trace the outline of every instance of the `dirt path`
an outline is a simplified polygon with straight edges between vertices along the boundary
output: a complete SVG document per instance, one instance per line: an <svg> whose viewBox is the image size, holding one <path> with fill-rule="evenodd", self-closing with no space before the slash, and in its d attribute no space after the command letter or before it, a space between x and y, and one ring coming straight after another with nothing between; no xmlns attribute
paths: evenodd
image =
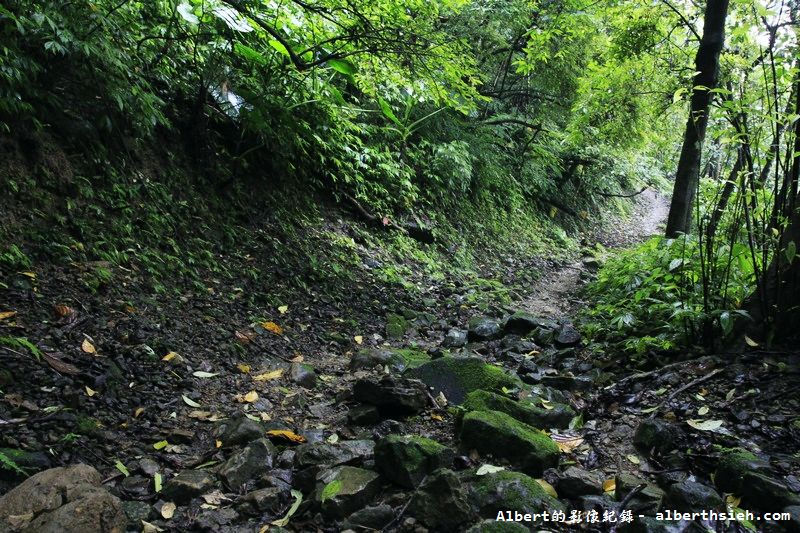
<svg viewBox="0 0 800 533"><path fill-rule="evenodd" d="M577 289L587 268L582 259L561 267L544 276L532 290L530 298L522 301L522 308L536 315L563 318L572 315L582 302L577 297ZM619 248L633 245L659 232L661 225L667 217L669 206L668 198L652 189L648 189L638 197L631 217L607 224L596 234L593 240L611 248Z"/></svg>

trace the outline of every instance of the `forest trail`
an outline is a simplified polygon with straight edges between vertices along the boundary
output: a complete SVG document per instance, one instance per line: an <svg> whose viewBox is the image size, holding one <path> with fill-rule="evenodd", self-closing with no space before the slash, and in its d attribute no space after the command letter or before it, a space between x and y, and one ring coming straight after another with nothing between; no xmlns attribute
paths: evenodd
<svg viewBox="0 0 800 533"><path fill-rule="evenodd" d="M535 284L528 297L519 306L526 311L539 316L548 316L562 319L572 316L584 302L580 300L577 293L583 278L593 268L592 261L583 258L557 268L547 274ZM634 245L658 233L666 219L669 208L669 197L649 188L636 197L632 215L628 219L620 218L615 224L605 224L603 229L587 238L588 244L599 243L609 248L620 248Z"/></svg>

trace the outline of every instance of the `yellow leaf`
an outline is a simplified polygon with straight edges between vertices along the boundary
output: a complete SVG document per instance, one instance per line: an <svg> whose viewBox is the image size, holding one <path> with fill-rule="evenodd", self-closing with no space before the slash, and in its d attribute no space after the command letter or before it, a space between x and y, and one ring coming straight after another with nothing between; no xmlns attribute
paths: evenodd
<svg viewBox="0 0 800 533"><path fill-rule="evenodd" d="M253 380L258 381L266 381L276 379L281 377L283 373L283 369L278 369L273 371L267 372L253 376Z"/></svg>
<svg viewBox="0 0 800 533"><path fill-rule="evenodd" d="M431 414L431 418L438 421L443 421L443 417L441 415L435 414Z"/></svg>
<svg viewBox="0 0 800 533"><path fill-rule="evenodd" d="M741 497L738 497L732 494L728 494L725 499L726 505L731 508L738 508L741 502Z"/></svg>
<svg viewBox="0 0 800 533"><path fill-rule="evenodd" d="M265 329L277 335L281 335L283 332L283 328L275 323L270 321L261 323L261 326Z"/></svg>
<svg viewBox="0 0 800 533"><path fill-rule="evenodd" d="M244 395L239 394L235 396L236 400L241 403L252 403L256 401L259 397L257 392L253 390Z"/></svg>
<svg viewBox="0 0 800 533"><path fill-rule="evenodd" d="M285 314L288 310L288 306L286 305L282 305L277 308L280 313L281 314Z"/></svg>
<svg viewBox="0 0 800 533"><path fill-rule="evenodd" d="M553 434L551 437L558 447L562 453L569 453L582 444L583 444L584 440L582 437L572 436L566 436Z"/></svg>
<svg viewBox="0 0 800 533"><path fill-rule="evenodd" d="M363 336L359 335L355 335L357 336L354 336L354 341L357 343L355 344L361 345L363 342Z"/></svg>
<svg viewBox="0 0 800 533"><path fill-rule="evenodd" d="M745 335L744 338L747 345L751 347L758 347L759 345L758 343L749 337L750 336Z"/></svg>
<svg viewBox="0 0 800 533"><path fill-rule="evenodd" d="M215 442L215 446L216 448L220 448L222 445L223 444L221 440L216 440Z"/></svg>
<svg viewBox="0 0 800 533"><path fill-rule="evenodd" d="M192 410L187 415L188 417L200 420L205 420L209 419L212 415L211 411L196 410Z"/></svg>
<svg viewBox="0 0 800 533"><path fill-rule="evenodd" d="M164 361L170 361L175 358L180 356L177 352L171 351L170 351L161 359Z"/></svg>
<svg viewBox="0 0 800 533"><path fill-rule="evenodd" d="M269 437L282 439L294 443L305 443L307 439L306 438L291 431L287 430L270 430L265 433Z"/></svg>
<svg viewBox="0 0 800 533"><path fill-rule="evenodd" d="M608 493L610 492L614 492L616 487L614 478L609 478L604 481L602 487L604 492Z"/></svg>
<svg viewBox="0 0 800 533"><path fill-rule="evenodd" d="M241 364L237 364L237 367L240 371L241 372L246 374L251 372L251 366L247 364L239 363Z"/></svg>
<svg viewBox="0 0 800 533"><path fill-rule="evenodd" d="M93 397L96 393L96 391L87 386L85 386L85 389L86 393L89 397Z"/></svg>
<svg viewBox="0 0 800 533"><path fill-rule="evenodd" d="M540 486L550 495L555 498L558 498L558 495L554 487L545 480L543 479L536 479Z"/></svg>
<svg viewBox="0 0 800 533"><path fill-rule="evenodd" d="M26 271L24 272L20 272L20 274L21 274L32 279L34 279L36 278L36 274L34 272Z"/></svg>
<svg viewBox="0 0 800 533"><path fill-rule="evenodd" d="M625 457L632 463L635 464L640 464L640 460L636 455L630 454Z"/></svg>
<svg viewBox="0 0 800 533"><path fill-rule="evenodd" d="M17 311L2 311L4 312L0 312L0 320L2 320L13 317L17 314Z"/></svg>
<svg viewBox="0 0 800 533"><path fill-rule="evenodd" d="M163 440L153 444L153 448L157 450L160 450L166 448L169 444L167 440Z"/></svg>
<svg viewBox="0 0 800 533"><path fill-rule="evenodd" d="M168 520L172 518L176 509L176 504L172 502L167 502L163 504L161 510L161 514L163 518Z"/></svg>
<svg viewBox="0 0 800 533"><path fill-rule="evenodd" d="M550 410L554 409L554 407L549 400L541 399L540 401L543 408Z"/></svg>
<svg viewBox="0 0 800 533"><path fill-rule="evenodd" d="M81 346L82 350L87 353L91 354L95 354L96 350L94 346L88 339L84 339Z"/></svg>
<svg viewBox="0 0 800 533"><path fill-rule="evenodd" d="M554 218L558 212L557 208L553 207L551 207L549 212L549 216L552 218Z"/></svg>
<svg viewBox="0 0 800 533"><path fill-rule="evenodd" d="M300 354L296 352L295 351L296 355L289 361L300 363L298 362L303 362L304 358L303 355Z"/></svg>
<svg viewBox="0 0 800 533"><path fill-rule="evenodd" d="M138 418L144 411L144 408L142 407L138 407L134 412L134 418Z"/></svg>

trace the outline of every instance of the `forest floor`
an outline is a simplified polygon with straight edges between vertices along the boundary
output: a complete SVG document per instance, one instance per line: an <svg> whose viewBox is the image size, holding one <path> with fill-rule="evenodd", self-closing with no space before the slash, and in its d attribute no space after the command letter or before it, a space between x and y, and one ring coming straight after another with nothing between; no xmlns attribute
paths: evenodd
<svg viewBox="0 0 800 533"><path fill-rule="evenodd" d="M538 522L538 530L702 531L700 525L734 532L744 526L715 520L657 523L648 518L660 505L687 510L721 508L728 492L732 507L748 504L757 509L795 504L800 482L798 409L797 358L782 354L687 356L680 361L663 361L655 353L645 367L634 368L626 357L588 352L572 320L582 303L579 286L598 268L595 259L577 258L560 265L538 258L511 257L485 277L504 282L415 279L416 291L390 287L370 276L372 252L361 247L366 272L337 298L310 291L272 310L251 306L241 295L263 289L256 281L227 282L208 277L206 292L184 288L180 297L143 296L134 273L117 270L113 282L92 293L76 281L88 265L38 265L5 291L0 336L28 339L37 349L4 346L0 388L0 450L30 472L83 462L99 470L103 486L123 502L119 514L105 505L94 530L110 531L125 518L130 531L376 531L518 531L493 520L499 510L599 512L597 522ZM639 196L633 216L583 243L624 248L656 232L668 209L666 199L649 190ZM21 513L19 502L35 500L40 487L21 484L15 501L0 500L0 531L40 530L48 519L66 530L74 512L57 517L52 509ZM725 468L724 458L732 447L747 449L747 473ZM6 472L0 484L1 495L23 480ZM798 525L762 522L756 530L784 531ZM548 432L546 443L519 419ZM612 522L626 510L633 513L633 523Z"/></svg>

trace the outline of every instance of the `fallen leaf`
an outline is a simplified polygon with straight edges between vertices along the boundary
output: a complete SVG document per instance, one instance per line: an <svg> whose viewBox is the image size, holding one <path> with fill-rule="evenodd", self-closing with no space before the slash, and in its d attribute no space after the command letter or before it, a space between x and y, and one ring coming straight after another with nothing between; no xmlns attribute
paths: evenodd
<svg viewBox="0 0 800 533"><path fill-rule="evenodd" d="M84 339L81 345L82 350L86 353L92 354L96 354L96 349L94 345L87 339Z"/></svg>
<svg viewBox="0 0 800 533"><path fill-rule="evenodd" d="M153 444L153 448L156 450L160 450L166 448L169 444L167 440L163 440Z"/></svg>
<svg viewBox="0 0 800 533"><path fill-rule="evenodd" d="M157 494L158 493L162 490L162 477L160 473L156 472L153 477L154 477L154 490Z"/></svg>
<svg viewBox="0 0 800 533"><path fill-rule="evenodd" d="M703 420L705 421L689 419L691 420L687 420L687 424L691 427L698 430L705 431L714 431L720 428L723 424L723 420Z"/></svg>
<svg viewBox="0 0 800 533"><path fill-rule="evenodd" d="M237 364L237 367L241 373L248 374L251 370L251 366L247 364L239 363L241 364Z"/></svg>
<svg viewBox="0 0 800 533"><path fill-rule="evenodd" d="M361 345L363 342L363 336L359 335L354 336L354 338L355 344Z"/></svg>
<svg viewBox="0 0 800 533"><path fill-rule="evenodd" d="M20 274L21 274L32 279L34 279L36 278L36 274L33 272L28 271L20 272Z"/></svg>
<svg viewBox="0 0 800 533"><path fill-rule="evenodd" d="M282 305L277 308L280 313L281 314L285 314L288 310L288 306L286 305Z"/></svg>
<svg viewBox="0 0 800 533"><path fill-rule="evenodd" d="M616 487L615 480L614 478L609 478L604 481L602 485L603 491L607 493L612 492L614 492Z"/></svg>
<svg viewBox="0 0 800 533"><path fill-rule="evenodd" d="M283 374L283 369L278 369L273 371L267 372L253 376L253 380L258 381L266 381L275 379L280 378Z"/></svg>
<svg viewBox="0 0 800 533"><path fill-rule="evenodd" d="M117 460L114 465L125 477L129 477L130 473L123 463L119 460Z"/></svg>
<svg viewBox="0 0 800 533"><path fill-rule="evenodd" d="M698 415L702 416L708 413L709 412L709 408L707 406L703 406L699 408L697 412Z"/></svg>
<svg viewBox="0 0 800 533"><path fill-rule="evenodd" d="M306 438L291 431L287 430L270 430L266 432L267 436L271 438L276 438L294 443L304 443L308 440Z"/></svg>
<svg viewBox="0 0 800 533"><path fill-rule="evenodd" d="M625 457L632 463L635 464L640 464L640 460L636 455L630 454Z"/></svg>
<svg viewBox="0 0 800 533"><path fill-rule="evenodd" d="M327 442L331 444L335 444L339 441L339 437L338 434L334 433L333 432L326 440Z"/></svg>
<svg viewBox="0 0 800 533"><path fill-rule="evenodd" d="M4 312L0 312L0 320L2 320L13 317L13 316L17 315L17 311L2 311Z"/></svg>
<svg viewBox="0 0 800 533"><path fill-rule="evenodd" d="M165 530L151 523L141 520L142 526L143 526L142 533L159 533Z"/></svg>
<svg viewBox="0 0 800 533"><path fill-rule="evenodd" d="M270 421L272 420L271 416L267 413L263 412L259 412L259 415L261 419L261 421L266 421L264 422Z"/></svg>
<svg viewBox="0 0 800 533"><path fill-rule="evenodd" d="M433 419L439 421L443 421L443 417L441 415L435 414L431 414L431 419Z"/></svg>
<svg viewBox="0 0 800 533"><path fill-rule="evenodd" d="M206 503L212 505L221 505L225 501L231 501L231 499L227 497L218 489L201 496Z"/></svg>
<svg viewBox="0 0 800 533"><path fill-rule="evenodd" d="M189 398L185 395L182 395L183 402L190 406L198 408L202 405Z"/></svg>
<svg viewBox="0 0 800 533"><path fill-rule="evenodd" d="M42 352L42 356L49 366L58 372L65 374L72 375L76 375L80 373L79 369L73 365L62 361L45 352Z"/></svg>
<svg viewBox="0 0 800 533"><path fill-rule="evenodd" d="M291 494L295 499L295 500L285 516L278 520L273 521L271 524L280 527L284 527L288 524L290 519L295 513L299 507L303 499L303 495L300 491L292 489ZM264 525L260 530L259 533L263 533L269 530L269 526Z"/></svg>
<svg viewBox="0 0 800 533"><path fill-rule="evenodd" d="M476 472L476 475L481 476L505 470L505 467L488 464L482 464Z"/></svg>
<svg viewBox="0 0 800 533"><path fill-rule="evenodd" d="M292 362L296 362L298 363L303 362L304 358L302 354L297 353L290 361Z"/></svg>
<svg viewBox="0 0 800 533"><path fill-rule="evenodd" d="M550 495L554 498L558 498L557 492L553 486L550 483L543 479L536 479L539 485Z"/></svg>
<svg viewBox="0 0 800 533"><path fill-rule="evenodd" d="M165 519L169 520L173 517L176 509L176 504L172 502L167 502L162 505L161 511L161 516Z"/></svg>
<svg viewBox="0 0 800 533"><path fill-rule="evenodd" d="M216 373L213 373L202 371L194 371L192 375L199 378L211 378L216 376L220 374Z"/></svg>
<svg viewBox="0 0 800 533"><path fill-rule="evenodd" d="M210 411L194 410L189 412L187 416L191 418L202 420L206 420L212 416L212 414Z"/></svg>
<svg viewBox="0 0 800 533"><path fill-rule="evenodd" d="M144 407L138 407L134 412L134 418L138 418L144 411L145 410Z"/></svg>
<svg viewBox="0 0 800 533"><path fill-rule="evenodd" d="M550 401L543 399L541 399L540 402L543 408L550 410L554 409L554 408L553 404L552 406Z"/></svg>
<svg viewBox="0 0 800 533"><path fill-rule="evenodd" d="M89 397L93 397L97 392L89 387L85 385L85 389L86 393Z"/></svg>
<svg viewBox="0 0 800 533"><path fill-rule="evenodd" d="M734 397L736 389L734 388L733 387L726 395L726 400L729 401Z"/></svg>
<svg viewBox="0 0 800 533"><path fill-rule="evenodd" d="M59 304L54 306L55 313L58 317L63 318L73 315L76 312L68 306Z"/></svg>
<svg viewBox="0 0 800 533"><path fill-rule="evenodd" d="M215 439L215 447L217 448L221 448L223 444L222 441L217 439L216 441Z"/></svg>
<svg viewBox="0 0 800 533"><path fill-rule="evenodd" d="M730 508L738 508L741 502L741 497L738 497L732 494L727 494L725 500L726 505Z"/></svg>
<svg viewBox="0 0 800 533"><path fill-rule="evenodd" d="M175 358L180 356L177 352L171 351L170 351L161 359L164 361L170 361Z"/></svg>
<svg viewBox="0 0 800 533"><path fill-rule="evenodd" d="M272 333L280 336L283 332L283 328L277 324L268 320L267 322L262 322L261 325L263 328Z"/></svg>
<svg viewBox="0 0 800 533"><path fill-rule="evenodd" d="M244 332L237 330L234 333L236 340L242 344L246 344L252 341L255 336L255 332L249 331Z"/></svg>
<svg viewBox="0 0 800 533"><path fill-rule="evenodd" d="M259 397L256 391L251 391L243 395L241 394L236 394L235 399L240 403L252 403L256 401Z"/></svg>
<svg viewBox="0 0 800 533"><path fill-rule="evenodd" d="M759 344L748 336L744 334L744 338L747 345L751 347L757 347L760 345Z"/></svg>
<svg viewBox="0 0 800 533"><path fill-rule="evenodd" d="M570 453L584 442L584 438L577 436L569 436L553 434L551 437L558 447L562 453Z"/></svg>

